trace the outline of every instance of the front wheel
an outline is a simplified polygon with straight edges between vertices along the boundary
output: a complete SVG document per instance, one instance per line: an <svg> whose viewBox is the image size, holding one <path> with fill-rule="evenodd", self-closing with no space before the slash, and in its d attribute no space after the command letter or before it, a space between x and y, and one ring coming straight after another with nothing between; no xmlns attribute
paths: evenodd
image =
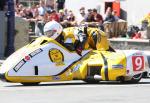
<svg viewBox="0 0 150 103"><path fill-rule="evenodd" d="M86 79L84 80L83 81L89 84L97 84L101 81L97 80Z"/></svg>

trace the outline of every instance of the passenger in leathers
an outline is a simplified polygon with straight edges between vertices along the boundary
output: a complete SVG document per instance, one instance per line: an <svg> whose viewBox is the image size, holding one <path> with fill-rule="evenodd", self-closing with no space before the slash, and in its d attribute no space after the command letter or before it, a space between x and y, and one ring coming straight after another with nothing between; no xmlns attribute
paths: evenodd
<svg viewBox="0 0 150 103"><path fill-rule="evenodd" d="M87 27L71 27L67 28L63 29L63 30L62 34L64 38L64 42L69 38L73 39L72 40L72 43L75 45L73 46L77 52L77 53L81 55L83 49L84 50L89 49L91 48L95 50L108 51L114 51L114 50L110 45L108 39L107 41L107 37L104 32L97 28Z"/></svg>

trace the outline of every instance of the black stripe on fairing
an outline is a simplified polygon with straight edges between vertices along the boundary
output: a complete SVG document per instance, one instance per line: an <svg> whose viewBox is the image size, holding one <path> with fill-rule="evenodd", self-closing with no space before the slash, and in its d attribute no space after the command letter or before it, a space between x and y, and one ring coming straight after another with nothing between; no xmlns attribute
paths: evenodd
<svg viewBox="0 0 150 103"><path fill-rule="evenodd" d="M36 75L38 75L38 66L34 66L35 74Z"/></svg>
<svg viewBox="0 0 150 103"><path fill-rule="evenodd" d="M66 68L61 72L55 75L50 75L53 76L57 76L62 74L66 71L73 65L79 61L89 53L90 51L89 52L84 55L84 56L79 59L75 61Z"/></svg>
<svg viewBox="0 0 150 103"><path fill-rule="evenodd" d="M108 73L108 62L104 55L101 53L101 55L103 59L104 63L104 67L105 79L107 82L109 80Z"/></svg>

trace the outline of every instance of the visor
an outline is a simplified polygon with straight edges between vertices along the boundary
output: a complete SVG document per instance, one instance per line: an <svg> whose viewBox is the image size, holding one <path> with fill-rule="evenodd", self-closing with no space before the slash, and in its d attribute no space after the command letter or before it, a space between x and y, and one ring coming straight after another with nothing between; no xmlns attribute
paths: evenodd
<svg viewBox="0 0 150 103"><path fill-rule="evenodd" d="M56 32L56 30L50 30L46 32L45 31L45 35L49 37L52 37Z"/></svg>

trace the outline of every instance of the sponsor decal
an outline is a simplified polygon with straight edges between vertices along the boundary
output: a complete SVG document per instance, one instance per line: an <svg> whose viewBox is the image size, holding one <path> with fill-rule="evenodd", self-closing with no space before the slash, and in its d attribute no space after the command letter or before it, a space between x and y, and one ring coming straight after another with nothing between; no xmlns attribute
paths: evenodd
<svg viewBox="0 0 150 103"><path fill-rule="evenodd" d="M112 65L112 68L115 69L123 69L123 65L122 64L118 64L116 65Z"/></svg>
<svg viewBox="0 0 150 103"><path fill-rule="evenodd" d="M26 62L24 59L22 60L14 67L14 71L17 72Z"/></svg>
<svg viewBox="0 0 150 103"><path fill-rule="evenodd" d="M31 59L30 56L26 55L28 56L25 56L24 60L27 61L29 61Z"/></svg>
<svg viewBox="0 0 150 103"><path fill-rule="evenodd" d="M134 71L142 71L144 68L144 62L145 64L144 57L142 56L132 56L132 60L133 68Z"/></svg>
<svg viewBox="0 0 150 103"><path fill-rule="evenodd" d="M55 80L60 80L60 77L58 76L53 76L52 79Z"/></svg>
<svg viewBox="0 0 150 103"><path fill-rule="evenodd" d="M38 54L42 52L44 50L40 49L38 49L29 54L32 58L33 57Z"/></svg>
<svg viewBox="0 0 150 103"><path fill-rule="evenodd" d="M28 55L23 58L25 59L23 59L14 67L14 71L17 72L27 61L31 60L31 58L43 51L42 49L38 49L34 51Z"/></svg>
<svg viewBox="0 0 150 103"><path fill-rule="evenodd" d="M24 57L24 59L25 61L29 61L31 58L40 53L43 51L42 49L38 49L32 52L28 55Z"/></svg>
<svg viewBox="0 0 150 103"><path fill-rule="evenodd" d="M60 66L64 65L64 57L63 53L59 50L55 48L53 48L49 50L49 54L50 60L54 63L56 63L56 66Z"/></svg>

